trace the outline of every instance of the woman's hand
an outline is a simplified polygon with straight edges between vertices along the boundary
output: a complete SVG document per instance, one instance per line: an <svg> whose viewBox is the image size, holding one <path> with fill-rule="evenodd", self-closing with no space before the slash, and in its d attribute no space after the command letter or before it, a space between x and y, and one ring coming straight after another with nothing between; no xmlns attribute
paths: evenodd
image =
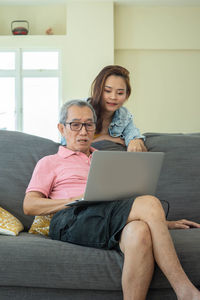
<svg viewBox="0 0 200 300"><path fill-rule="evenodd" d="M183 229L196 228L200 228L200 224L195 222L184 219L180 219L182 220L172 221L166 221L168 228L169 229Z"/></svg>
<svg viewBox="0 0 200 300"><path fill-rule="evenodd" d="M141 139L134 139L130 141L128 146L127 149L128 152L147 152L147 149L145 145L144 146L144 141Z"/></svg>

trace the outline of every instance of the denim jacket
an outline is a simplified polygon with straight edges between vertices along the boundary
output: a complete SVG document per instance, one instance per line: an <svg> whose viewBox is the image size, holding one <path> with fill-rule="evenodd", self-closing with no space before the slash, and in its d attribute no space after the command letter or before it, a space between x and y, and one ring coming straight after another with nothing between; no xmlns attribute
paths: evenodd
<svg viewBox="0 0 200 300"><path fill-rule="evenodd" d="M132 140L136 138L140 138L144 139L145 137L141 135L139 130L135 125L133 122L133 117L131 113L124 107L120 107L115 113L109 126L109 132L110 136L115 137L119 137L123 139L124 139L126 147L129 143Z"/></svg>

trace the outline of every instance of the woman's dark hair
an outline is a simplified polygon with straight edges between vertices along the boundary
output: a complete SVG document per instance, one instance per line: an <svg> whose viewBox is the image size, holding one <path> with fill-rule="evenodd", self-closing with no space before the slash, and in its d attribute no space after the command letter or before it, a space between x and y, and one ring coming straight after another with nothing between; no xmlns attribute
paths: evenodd
<svg viewBox="0 0 200 300"><path fill-rule="evenodd" d="M96 132L98 133L101 131L102 127L102 123L103 119L102 114L102 110L101 101L106 79L110 76L113 75L122 77L124 79L126 86L126 92L127 98L130 96L131 92L130 80L129 75L129 71L123 67L116 65L111 65L104 67L97 76L93 82L91 88L91 97L88 99L90 104L92 105L96 113L97 119L97 123Z"/></svg>

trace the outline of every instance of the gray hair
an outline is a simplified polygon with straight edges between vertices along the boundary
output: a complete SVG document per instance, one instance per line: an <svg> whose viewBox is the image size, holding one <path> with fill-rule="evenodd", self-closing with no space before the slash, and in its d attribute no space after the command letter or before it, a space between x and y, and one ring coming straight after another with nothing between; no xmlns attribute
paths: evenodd
<svg viewBox="0 0 200 300"><path fill-rule="evenodd" d="M92 111L93 115L94 122L96 123L97 119L96 114L93 107L87 101L81 100L72 100L65 102L62 106L60 112L59 123L64 124L65 124L66 121L68 116L68 111L71 106L87 107Z"/></svg>

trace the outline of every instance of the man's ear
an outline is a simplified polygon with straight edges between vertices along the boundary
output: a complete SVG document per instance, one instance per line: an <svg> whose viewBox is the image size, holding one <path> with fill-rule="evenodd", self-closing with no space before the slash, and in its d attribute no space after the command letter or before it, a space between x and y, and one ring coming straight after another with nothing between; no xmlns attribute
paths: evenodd
<svg viewBox="0 0 200 300"><path fill-rule="evenodd" d="M64 132L65 126L63 124L59 123L58 123L57 127L62 136L64 136Z"/></svg>

